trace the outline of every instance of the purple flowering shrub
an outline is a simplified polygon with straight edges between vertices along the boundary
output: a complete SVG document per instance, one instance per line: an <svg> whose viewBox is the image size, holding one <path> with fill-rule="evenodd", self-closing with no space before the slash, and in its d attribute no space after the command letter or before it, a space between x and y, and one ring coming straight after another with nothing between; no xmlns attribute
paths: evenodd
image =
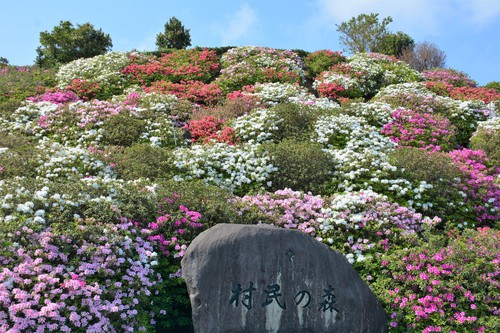
<svg viewBox="0 0 500 333"><path fill-rule="evenodd" d="M288 229L298 229L305 233L315 236L319 226L319 219L329 216L323 212L323 207L326 201L320 196L314 196L310 193L307 194L289 189L283 189L275 192L256 195L248 195L241 198L235 198L233 203L243 218L259 223L264 223L273 224Z"/></svg>
<svg viewBox="0 0 500 333"><path fill-rule="evenodd" d="M470 79L469 75L463 72L457 70L451 69L445 69L441 68L439 69L435 69L427 70L422 73L426 80L427 81L438 82L442 82L448 85L455 87L476 87L477 84L474 80Z"/></svg>
<svg viewBox="0 0 500 333"><path fill-rule="evenodd" d="M479 150L461 149L463 150L455 150L449 153L449 154L458 167L463 176L461 182L457 184L458 188L467 194L465 200L472 207L477 220L477 225L482 226L486 225L491 226L499 221L500 217L500 186L495 181L499 174L498 166L496 169L487 167L488 163L488 159L486 155L483 151Z"/></svg>
<svg viewBox="0 0 500 333"><path fill-rule="evenodd" d="M445 237L433 237L420 243L418 247L400 250L383 257L377 279L371 284L371 288L378 294L391 318L390 323L390 332L452 332L456 333L483 332L492 332L500 326L500 285L499 281L500 271L500 233L496 229L480 228L476 230L469 229L460 234L451 232Z"/></svg>
<svg viewBox="0 0 500 333"><path fill-rule="evenodd" d="M392 141L397 143L402 146L409 146L421 148L432 151L438 151L442 150L449 151L455 147L455 129L448 119L440 115L428 113L419 113L411 110L397 109L392 114L392 121L382 127L381 133L390 137Z"/></svg>
<svg viewBox="0 0 500 333"><path fill-rule="evenodd" d="M132 223L124 219L120 225L100 222L93 219L81 219L72 223L58 224L37 233L25 226L14 234L18 242L10 247L11 255L1 256L2 268L0 272L0 332L44 332L48 331L71 332L127 332L146 331L150 326L153 314L149 312L151 298L162 278L153 270L156 263L156 254L151 243L143 239Z"/></svg>

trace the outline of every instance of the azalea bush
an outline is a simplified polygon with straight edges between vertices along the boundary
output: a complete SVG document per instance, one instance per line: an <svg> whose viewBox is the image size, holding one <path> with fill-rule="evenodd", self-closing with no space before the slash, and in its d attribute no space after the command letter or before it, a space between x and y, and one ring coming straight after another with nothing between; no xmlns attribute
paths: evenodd
<svg viewBox="0 0 500 333"><path fill-rule="evenodd" d="M381 133L389 136L391 140L402 146L408 146L419 147L428 150L437 151L442 150L447 151L455 148L455 140L454 138L455 130L448 119L442 116L426 113L418 113L411 110L397 109L392 114L391 121L384 126Z"/></svg>
<svg viewBox="0 0 500 333"><path fill-rule="evenodd" d="M302 82L305 76L304 65L300 57L292 51L261 47L246 46L231 49L224 53L221 59L222 68L220 72L220 76L216 80L223 90L227 92L238 90L247 85L251 85L258 82L262 83L267 82L296 83Z"/></svg>
<svg viewBox="0 0 500 333"><path fill-rule="evenodd" d="M482 150L487 156L491 164L495 166L500 167L500 117L496 117L487 120L483 122L479 122L476 130L473 134L470 140L470 144L472 149L477 150Z"/></svg>
<svg viewBox="0 0 500 333"><path fill-rule="evenodd" d="M146 87L145 91L149 93L155 93L171 94L183 99L196 103L208 105L213 105L218 103L222 98L222 92L217 84L213 83L206 84L201 81L183 81L179 83L172 83L174 82L159 80L161 81L155 81L150 87Z"/></svg>
<svg viewBox="0 0 500 333"><path fill-rule="evenodd" d="M382 257L380 270L377 278L370 287L378 293L391 318L390 322L391 332L483 332L493 331L500 326L498 312L499 304L498 283L500 251L498 231L487 228L482 228L475 230L467 230L461 235L455 232L449 234L446 238L432 237L421 243L410 252L405 248Z"/></svg>
<svg viewBox="0 0 500 333"><path fill-rule="evenodd" d="M309 77L313 78L325 71L327 71L333 66L341 62L345 62L347 58L340 52L336 51L326 50L320 50L308 54L304 60L305 66Z"/></svg>
<svg viewBox="0 0 500 333"><path fill-rule="evenodd" d="M95 84L99 84L99 88L96 97L102 99L107 99L116 94L121 93L126 86L125 76L120 72L129 64L129 60L127 54L122 52L110 52L104 55L100 55L90 58L84 58L73 61L60 67L56 74L57 82L57 86L62 89L72 85L73 79L78 79Z"/></svg>
<svg viewBox="0 0 500 333"><path fill-rule="evenodd" d="M10 102L21 102L27 98L33 96L47 88L53 87L56 82L54 69L44 69L34 66L8 66L0 68L0 105Z"/></svg>
<svg viewBox="0 0 500 333"><path fill-rule="evenodd" d="M469 77L469 75L464 72L452 69L437 68L435 69L426 70L422 73L426 81L435 82L442 82L453 87L476 87L477 83Z"/></svg>
<svg viewBox="0 0 500 333"><path fill-rule="evenodd" d="M181 180L202 179L208 184L216 185L230 190L237 194L241 194L265 189L271 186L270 175L276 169L273 165L267 153L261 150L259 146L248 145L242 146L235 146L224 143L216 143L208 145L194 145L190 148L181 148L174 151L174 164L177 170L175 180Z"/></svg>
<svg viewBox="0 0 500 333"><path fill-rule="evenodd" d="M163 54L159 57L152 56L150 57L135 53L129 54L130 63L121 72L131 78L131 82L147 86L156 81L162 80L174 83L179 83L182 81L200 81L204 83L209 83L215 77L219 70L220 64L215 51L206 49L194 49L184 50L185 49Z"/></svg>

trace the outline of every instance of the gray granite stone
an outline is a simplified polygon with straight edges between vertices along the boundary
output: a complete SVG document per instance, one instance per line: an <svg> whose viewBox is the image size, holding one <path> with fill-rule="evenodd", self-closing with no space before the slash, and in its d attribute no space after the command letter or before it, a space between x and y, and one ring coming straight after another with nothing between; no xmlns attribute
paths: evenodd
<svg viewBox="0 0 500 333"><path fill-rule="evenodd" d="M372 292L342 255L307 235L295 230L288 230L266 225L244 225L220 224L198 235L189 247L182 261L183 276L186 282L192 306L194 330L198 333L324 333L328 332L351 333L378 333L387 332L387 320L385 312Z"/></svg>

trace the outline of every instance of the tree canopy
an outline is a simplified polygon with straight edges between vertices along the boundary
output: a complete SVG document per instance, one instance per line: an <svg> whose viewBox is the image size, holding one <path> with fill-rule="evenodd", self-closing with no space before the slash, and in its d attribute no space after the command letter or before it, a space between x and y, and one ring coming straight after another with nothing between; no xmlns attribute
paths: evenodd
<svg viewBox="0 0 500 333"><path fill-rule="evenodd" d="M159 33L156 37L156 43L158 50L169 48L178 49L184 49L191 45L190 30L185 28L179 20L175 17L171 17L168 22L164 26L164 33Z"/></svg>
<svg viewBox="0 0 500 333"><path fill-rule="evenodd" d="M444 68L446 63L446 53L442 50L438 48L435 44L427 42L418 42L414 48L409 48L404 51L401 57L402 60L408 63L411 67L420 72L433 68Z"/></svg>
<svg viewBox="0 0 500 333"><path fill-rule="evenodd" d="M70 62L80 58L87 58L103 54L111 50L112 46L111 37L103 32L102 29L96 30L92 24L86 23L79 25L75 28L71 22L67 21L61 21L59 25L54 27L51 32L44 31L40 33L40 45L36 50L37 53L36 64L42 67L51 67Z"/></svg>
<svg viewBox="0 0 500 333"><path fill-rule="evenodd" d="M389 33L387 30L387 25L392 22L392 18L390 16L385 18L380 22L376 13L370 14L361 14L356 17L351 18L349 21L337 25L337 30L340 34L340 43L344 46L344 50L352 53L367 52L377 52L382 46L383 40Z"/></svg>

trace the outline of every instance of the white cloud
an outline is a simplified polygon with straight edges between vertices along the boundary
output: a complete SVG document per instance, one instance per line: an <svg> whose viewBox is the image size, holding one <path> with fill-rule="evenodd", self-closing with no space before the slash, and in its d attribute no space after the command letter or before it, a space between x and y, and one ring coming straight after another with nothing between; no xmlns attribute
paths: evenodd
<svg viewBox="0 0 500 333"><path fill-rule="evenodd" d="M252 30L257 22L257 17L255 12L247 3L243 3L240 7L237 12L232 15L230 20L224 25L217 28L221 36L222 41L222 45L229 45L237 43L241 39L247 37L251 34Z"/></svg>

